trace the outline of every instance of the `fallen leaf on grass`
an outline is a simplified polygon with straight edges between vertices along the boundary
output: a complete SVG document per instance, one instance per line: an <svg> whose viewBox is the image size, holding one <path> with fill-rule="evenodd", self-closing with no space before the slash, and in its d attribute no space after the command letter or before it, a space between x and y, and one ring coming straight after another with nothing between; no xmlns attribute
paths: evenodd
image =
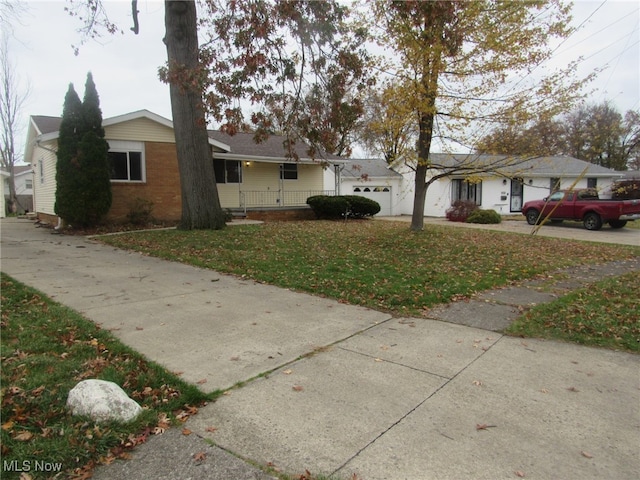
<svg viewBox="0 0 640 480"><path fill-rule="evenodd" d="M22 431L14 436L13 438L18 441L28 441L32 439L33 438L33 434L31 432L27 431Z"/></svg>

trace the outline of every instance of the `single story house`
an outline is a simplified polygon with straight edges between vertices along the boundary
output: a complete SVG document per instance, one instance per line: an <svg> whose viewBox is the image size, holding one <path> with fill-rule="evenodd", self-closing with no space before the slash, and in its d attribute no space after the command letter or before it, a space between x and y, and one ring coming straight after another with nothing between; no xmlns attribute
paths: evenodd
<svg viewBox="0 0 640 480"><path fill-rule="evenodd" d="M31 165L15 165L13 168L14 179L18 206L18 213L29 212L33 211L33 170ZM4 179L4 192L5 204L9 199L9 176L7 175Z"/></svg>
<svg viewBox="0 0 640 480"><path fill-rule="evenodd" d="M437 180L428 187L425 205L425 216L444 217L448 208L457 200L472 200L483 209L492 209L503 215L520 214L523 205L526 201L543 198L556 189L589 187L605 190L616 180L623 176L625 172L619 172L567 156L562 156L507 160L504 156L489 155L433 153L432 158L433 163L448 169L467 162L506 165L497 173L474 175L472 182L461 174L448 176ZM363 194L390 208L381 209L381 214L396 215L412 215L414 196L414 171L404 164L390 169L383 160L367 160L351 159L341 169L340 175L336 177L340 185L337 190L342 194ZM329 171L324 182L329 185L334 179ZM432 176L440 172L435 169Z"/></svg>
<svg viewBox="0 0 640 480"><path fill-rule="evenodd" d="M321 160L308 158L305 145L295 145L298 162L287 157L284 146L284 137L272 136L266 141L256 145L251 134L226 135L212 130L208 135L222 208L239 210L251 218L310 217L311 211L306 205L306 197L320 193L333 194L334 190L324 191L323 168L343 161L337 157L326 157ZM181 194L173 122L146 109L102 120L106 138L109 144L109 155L112 166L112 206L107 216L108 221L123 222L140 199L153 204L152 215L158 220L175 221L181 218ZM34 173L33 186L34 210L41 220L57 223L58 219L54 212L56 183L56 153L61 117L31 116L29 124L24 159L31 163Z"/></svg>

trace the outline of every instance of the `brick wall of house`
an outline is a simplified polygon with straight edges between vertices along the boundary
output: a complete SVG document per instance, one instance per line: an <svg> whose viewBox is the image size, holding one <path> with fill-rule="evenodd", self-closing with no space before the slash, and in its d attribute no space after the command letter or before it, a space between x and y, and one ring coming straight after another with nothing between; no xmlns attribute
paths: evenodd
<svg viewBox="0 0 640 480"><path fill-rule="evenodd" d="M175 143L145 142L145 153L146 183L112 183L112 206L107 217L108 220L116 222L126 222L129 213L135 206L139 199L152 202L153 206L152 216L157 220L168 221L175 221L181 219L181 197L179 175Z"/></svg>
<svg viewBox="0 0 640 480"><path fill-rule="evenodd" d="M252 220L271 221L284 221L307 220L317 219L314 213L309 207L301 207L299 208L277 209L254 210L254 209L247 211L247 218Z"/></svg>

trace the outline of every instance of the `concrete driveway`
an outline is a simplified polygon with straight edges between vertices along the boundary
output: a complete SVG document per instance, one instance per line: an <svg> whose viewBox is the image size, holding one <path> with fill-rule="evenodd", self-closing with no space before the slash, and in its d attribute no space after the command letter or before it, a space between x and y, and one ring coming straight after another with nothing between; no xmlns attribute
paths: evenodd
<svg viewBox="0 0 640 480"><path fill-rule="evenodd" d="M606 224L600 231L587 231L580 222L563 222L558 224L543 225L535 235L541 236L570 239L584 241L616 244L636 246L640 246L640 229L627 227L620 229L613 229ZM523 219L505 220L499 224L474 224L458 222L451 222L443 218L425 217L425 225L443 225L462 228L470 228L509 232L530 235L534 229ZM388 217L375 217L376 220L387 221L411 222L411 217L407 215Z"/></svg>

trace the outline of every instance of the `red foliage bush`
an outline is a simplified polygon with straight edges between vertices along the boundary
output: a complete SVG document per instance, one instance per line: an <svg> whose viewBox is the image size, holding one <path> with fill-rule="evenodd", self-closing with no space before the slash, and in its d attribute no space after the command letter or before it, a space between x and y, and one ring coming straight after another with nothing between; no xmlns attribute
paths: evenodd
<svg viewBox="0 0 640 480"><path fill-rule="evenodd" d="M446 212L446 217L449 221L458 222L465 222L471 213L479 208L473 201L469 201L457 200L452 205Z"/></svg>

